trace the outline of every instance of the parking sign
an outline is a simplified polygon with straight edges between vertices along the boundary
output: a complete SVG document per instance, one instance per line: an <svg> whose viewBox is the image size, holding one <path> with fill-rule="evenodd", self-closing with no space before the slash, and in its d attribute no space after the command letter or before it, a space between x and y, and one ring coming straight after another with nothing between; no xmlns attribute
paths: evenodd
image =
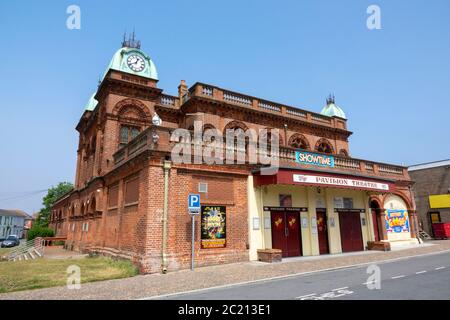
<svg viewBox="0 0 450 320"><path fill-rule="evenodd" d="M188 199L188 208L189 214L200 214L200 195L198 194L189 194Z"/></svg>

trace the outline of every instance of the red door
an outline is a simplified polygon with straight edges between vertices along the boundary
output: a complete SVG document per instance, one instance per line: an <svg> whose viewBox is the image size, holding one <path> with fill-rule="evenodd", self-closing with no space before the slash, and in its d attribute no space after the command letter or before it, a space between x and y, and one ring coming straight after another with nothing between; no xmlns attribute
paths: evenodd
<svg viewBox="0 0 450 320"><path fill-rule="evenodd" d="M317 226L318 232L319 246L319 250L320 254L328 254L329 252L328 236L327 225L326 213L323 211L317 211Z"/></svg>
<svg viewBox="0 0 450 320"><path fill-rule="evenodd" d="M282 256L285 257L287 253L286 229L286 223L285 214L284 210L279 212L271 212L272 228L272 249L278 249L282 250Z"/></svg>
<svg viewBox="0 0 450 320"><path fill-rule="evenodd" d="M380 234L379 229L378 218L377 211L373 209L372 210L372 217L374 228L375 241L380 241Z"/></svg>
<svg viewBox="0 0 450 320"><path fill-rule="evenodd" d="M287 223L286 227L287 231L287 257L301 256L301 240L300 225L299 212L286 212L286 219Z"/></svg>
<svg viewBox="0 0 450 320"><path fill-rule="evenodd" d="M272 228L272 248L282 250L282 257L292 257L301 255L301 236L300 229L299 212L290 212L278 211L276 212L271 212Z"/></svg>
<svg viewBox="0 0 450 320"><path fill-rule="evenodd" d="M360 215L359 213L349 212L340 212L339 215L340 229L342 249L343 252L348 252L359 251L363 250L362 232L361 228Z"/></svg>

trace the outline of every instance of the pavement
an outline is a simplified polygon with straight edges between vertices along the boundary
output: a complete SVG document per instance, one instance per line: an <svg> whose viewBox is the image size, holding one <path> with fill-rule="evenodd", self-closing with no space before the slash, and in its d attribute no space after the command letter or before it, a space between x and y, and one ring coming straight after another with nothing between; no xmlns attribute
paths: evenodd
<svg viewBox="0 0 450 320"><path fill-rule="evenodd" d="M347 287L356 289L356 283L352 279L353 275L359 286L369 276L363 272L369 264L385 262L382 266L393 265L388 271L383 270L382 275L386 277L395 277L397 273L404 276L406 281L417 281L429 276L430 281L440 283L435 272L448 277L446 269L432 270L441 267L440 263L448 265L447 260L436 260L429 265L419 264L415 272L413 269L400 273L395 262L401 262L400 269L416 265L416 260L411 257L422 256L422 260L417 261L432 261L431 257L447 257L450 253L450 241L446 240L440 241L427 241L426 244L407 247L388 252L368 251L357 253L286 259L281 263L268 264L260 262L246 262L198 268L194 271L186 270L171 272L165 275L160 274L142 275L130 278L82 284L79 290L71 290L66 287L58 287L11 293L0 294L0 299L14 300L16 299L49 300L96 299L177 299L177 295L184 294L183 299L189 299L198 294L204 294L200 291L208 288L210 294L216 290L231 289L241 287L262 285L265 289L260 291L272 291L272 284L282 281L289 283L295 279L307 276L318 277L329 272L342 272L343 276L333 276L337 279L348 279L353 281L341 281L343 287L339 287L338 282L330 282L330 287L326 286L326 277L322 281L323 288L317 287L307 287L308 283L318 282L316 278L305 278L295 286L303 289L292 294L288 291L294 289L281 287L279 295L270 299L282 298L290 299L314 293L320 295L329 290ZM424 276L415 280L405 275L427 270L427 274L417 274ZM241 299L259 299L259 294L250 295L244 294ZM239 299L239 295L233 294L232 299ZM358 267L360 275L356 277L355 271ZM213 296L207 295L203 298L212 299ZM382 282L388 287L393 284ZM441 283L448 284L448 278ZM348 298L353 298L353 294L348 294ZM224 299L222 295L218 295L219 299ZM410 285L421 285L414 282ZM286 296L281 292L290 293ZM397 289L392 287L393 292Z"/></svg>

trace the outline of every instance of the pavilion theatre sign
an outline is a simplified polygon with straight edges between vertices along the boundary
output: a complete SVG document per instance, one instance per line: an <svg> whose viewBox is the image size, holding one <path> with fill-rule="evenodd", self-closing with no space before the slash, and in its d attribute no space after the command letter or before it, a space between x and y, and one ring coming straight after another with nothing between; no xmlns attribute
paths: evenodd
<svg viewBox="0 0 450 320"><path fill-rule="evenodd" d="M388 184L379 183L371 181L342 178L327 176L306 175L300 174L293 174L293 181L297 183L313 184L352 188L357 188L378 190L387 191L390 189Z"/></svg>
<svg viewBox="0 0 450 320"><path fill-rule="evenodd" d="M296 151L296 162L299 163L309 165L311 165L334 168L334 157L332 156L312 153L300 151Z"/></svg>

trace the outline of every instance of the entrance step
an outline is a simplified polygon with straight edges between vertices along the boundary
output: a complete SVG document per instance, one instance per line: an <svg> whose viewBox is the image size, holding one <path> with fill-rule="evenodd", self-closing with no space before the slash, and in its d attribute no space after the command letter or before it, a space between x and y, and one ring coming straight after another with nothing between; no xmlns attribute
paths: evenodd
<svg viewBox="0 0 450 320"><path fill-rule="evenodd" d="M419 233L420 238L424 239L425 240L430 240L432 239L430 235L423 230L420 230Z"/></svg>

